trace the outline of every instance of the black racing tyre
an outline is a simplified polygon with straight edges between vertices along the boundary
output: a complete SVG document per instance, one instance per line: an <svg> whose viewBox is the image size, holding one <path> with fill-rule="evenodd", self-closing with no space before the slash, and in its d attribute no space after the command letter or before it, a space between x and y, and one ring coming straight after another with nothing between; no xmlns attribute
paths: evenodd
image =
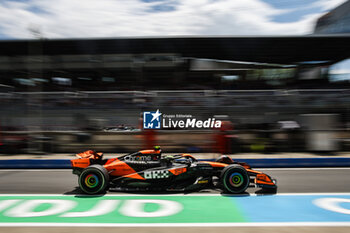
<svg viewBox="0 0 350 233"><path fill-rule="evenodd" d="M250 178L245 168L239 165L234 164L226 167L222 170L220 178L220 182L222 185L225 192L230 193L236 194L245 192L245 191L248 187L250 182Z"/></svg>
<svg viewBox="0 0 350 233"><path fill-rule="evenodd" d="M87 194L96 194L103 193L108 190L109 182L109 176L107 171L103 166L95 164L88 167L84 169L80 175L78 180L79 186L82 191Z"/></svg>

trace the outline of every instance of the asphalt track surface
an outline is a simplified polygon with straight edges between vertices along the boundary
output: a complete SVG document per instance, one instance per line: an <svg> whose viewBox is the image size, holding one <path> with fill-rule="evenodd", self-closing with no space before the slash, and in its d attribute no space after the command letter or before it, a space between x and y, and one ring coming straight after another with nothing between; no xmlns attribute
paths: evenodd
<svg viewBox="0 0 350 233"><path fill-rule="evenodd" d="M278 193L322 193L345 192L350 192L349 178L350 176L350 168L284 168L279 169L258 169L268 174L277 179L278 189ZM77 176L72 174L70 169L54 170L22 170L0 170L0 186L1 194L79 194L80 190L77 188L78 184ZM220 190L202 190L201 193L220 193ZM253 188L246 190L250 193L258 192L260 190ZM124 194L120 192L108 192L114 194Z"/></svg>
<svg viewBox="0 0 350 233"><path fill-rule="evenodd" d="M250 232L261 233L275 233L280 232L289 233L296 232L319 233L333 232L334 233L345 233L350 232L350 227L322 227L318 226L312 227L291 227L261 227L254 226L250 227L170 227L150 227L146 228L140 227L107 228L101 227L6 227L0 227L0 232L13 233L11 232L36 233L55 232L66 233L86 233L102 231L106 233L113 232L128 233L126 232L141 233L157 233L161 232L170 233L174 233L181 232L185 233L234 232L246 233ZM350 172L350 168L294 168L289 169L259 169L277 179L278 183L278 193L322 193L345 192L350 192L349 178ZM80 192L77 188L77 176L73 175L70 170L0 170L0 194L76 194ZM204 190L205 193L220 193L220 190ZM248 193L254 193L259 190L249 188ZM122 193L108 192L112 194L125 194Z"/></svg>

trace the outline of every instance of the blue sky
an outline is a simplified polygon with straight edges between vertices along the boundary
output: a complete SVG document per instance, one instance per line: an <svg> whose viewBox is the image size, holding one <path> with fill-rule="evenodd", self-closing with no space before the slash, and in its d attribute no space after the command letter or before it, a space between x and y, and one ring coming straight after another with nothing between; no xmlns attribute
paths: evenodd
<svg viewBox="0 0 350 233"><path fill-rule="evenodd" d="M82 0L57 0L53 1L43 0L0 0L0 39L14 39L42 37L50 38L101 37L157 36L216 35L294 35L312 34L316 19L326 12L343 3L346 0L246 0L242 1L232 0Z"/></svg>
<svg viewBox="0 0 350 233"><path fill-rule="evenodd" d="M130 37L161 36L187 36L226 35L230 36L245 35L257 36L262 35L303 35L312 33L317 19L328 11L342 4L346 0L245 0L241 1L235 0L57 0L53 1L45 0L0 0L0 40L38 38L36 37L53 38ZM330 72L336 74L350 73L350 60L338 64Z"/></svg>
<svg viewBox="0 0 350 233"><path fill-rule="evenodd" d="M316 14L321 12L325 12L322 8L321 6L316 6L318 5L313 6L312 4L316 4L318 2L315 0L300 0L290 1L265 0L263 1L271 5L276 8L289 10L290 11L283 14L276 15L273 19L273 21L278 22L292 22L297 21L308 15L312 14Z"/></svg>

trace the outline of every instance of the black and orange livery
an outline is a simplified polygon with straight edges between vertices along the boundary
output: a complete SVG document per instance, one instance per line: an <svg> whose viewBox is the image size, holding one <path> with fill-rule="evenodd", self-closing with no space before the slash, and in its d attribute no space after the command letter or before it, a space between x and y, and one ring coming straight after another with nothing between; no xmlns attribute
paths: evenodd
<svg viewBox="0 0 350 233"><path fill-rule="evenodd" d="M276 181L266 174L252 169L248 164L236 162L227 156L222 156L214 162L208 161L199 161L189 154L184 154L168 156L162 155L159 146L152 150L144 150L110 159L103 159L103 154L90 150L77 154L78 159L71 160L73 169L73 173L79 176L79 186L84 193L91 194L97 194L109 190L132 191L138 190L143 191L151 190L156 191L191 191L200 190L206 188L219 188L223 190L227 193L240 193L245 192L248 187L257 187L273 191L277 190Z"/></svg>

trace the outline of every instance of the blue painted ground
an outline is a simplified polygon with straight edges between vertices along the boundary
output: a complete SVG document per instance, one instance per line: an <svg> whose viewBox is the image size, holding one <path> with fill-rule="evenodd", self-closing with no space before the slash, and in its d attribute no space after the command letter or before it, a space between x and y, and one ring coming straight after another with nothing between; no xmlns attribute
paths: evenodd
<svg viewBox="0 0 350 233"><path fill-rule="evenodd" d="M350 222L350 214L346 214L323 208L315 204L315 200L322 198L326 198L325 201L329 198L341 198L350 201L350 195L282 195L260 196L235 197L231 197L232 200L242 212L248 222ZM332 205L339 209L350 212L350 202L339 202Z"/></svg>
<svg viewBox="0 0 350 233"><path fill-rule="evenodd" d="M246 162L252 166L258 168L280 168L303 167L350 167L350 158L346 157L329 157L325 158L277 158L255 159L234 159L237 161L242 162ZM9 159L7 160L0 160L0 169L15 169L19 168L36 169L46 169L50 168L61 169L67 169L71 168L70 160L64 159Z"/></svg>

